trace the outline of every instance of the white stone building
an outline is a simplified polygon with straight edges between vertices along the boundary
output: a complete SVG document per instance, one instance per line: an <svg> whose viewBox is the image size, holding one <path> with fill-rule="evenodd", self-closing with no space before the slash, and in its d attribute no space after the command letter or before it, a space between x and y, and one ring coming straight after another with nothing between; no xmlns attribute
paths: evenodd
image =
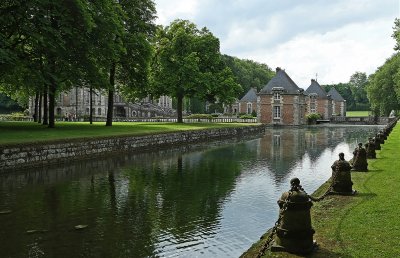
<svg viewBox="0 0 400 258"><path fill-rule="evenodd" d="M174 116L176 112L172 107L172 98L167 96L162 96L158 99L145 98L135 103L128 102L118 93L114 95L114 118L134 118L165 117ZM90 115L90 88L80 88L76 87L67 92L63 92L56 96L55 115L59 118L73 120L76 118L84 118ZM108 96L102 92L97 90L93 90L92 97L92 102L93 116L96 118L106 118L108 106ZM29 110L31 114L34 114L34 99L31 97L29 105Z"/></svg>

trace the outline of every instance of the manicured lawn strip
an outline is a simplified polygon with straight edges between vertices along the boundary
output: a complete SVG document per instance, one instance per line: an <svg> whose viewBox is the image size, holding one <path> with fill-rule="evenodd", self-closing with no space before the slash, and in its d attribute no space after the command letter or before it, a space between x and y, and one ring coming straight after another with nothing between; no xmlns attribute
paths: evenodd
<svg viewBox="0 0 400 258"><path fill-rule="evenodd" d="M400 141L400 126L397 125L380 151L377 151L377 160L368 160L369 166L369 172L352 172L353 189L357 190L358 194L354 196L329 196L324 200L314 205L311 211L313 228L317 231L314 236L320 247L307 257L400 257L400 249L397 245L400 241L400 222L399 218L400 206L400 194L399 190L400 176L400 161L399 157ZM252 247L243 257L254 257L262 243L262 239ZM305 257L286 253L268 253L264 257ZM329 182L327 182L312 195L319 196L327 189Z"/></svg>
<svg viewBox="0 0 400 258"><path fill-rule="evenodd" d="M346 114L347 117L367 117L369 116L371 112L369 111L347 111Z"/></svg>
<svg viewBox="0 0 400 258"><path fill-rule="evenodd" d="M114 122L112 127L106 127L104 122L95 123L91 125L86 122L60 122L56 123L56 128L50 129L45 126L31 122L0 122L0 145L9 144L17 144L37 142L84 138L108 137L117 136L135 136L183 131L194 130L214 129L218 128L235 127L250 126L256 124L236 123L186 123L182 124L174 123L166 123L118 122Z"/></svg>

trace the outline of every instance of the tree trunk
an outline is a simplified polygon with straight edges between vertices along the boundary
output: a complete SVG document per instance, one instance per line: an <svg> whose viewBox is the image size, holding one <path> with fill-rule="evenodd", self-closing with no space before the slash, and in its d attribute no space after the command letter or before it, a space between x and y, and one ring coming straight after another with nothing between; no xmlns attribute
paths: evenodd
<svg viewBox="0 0 400 258"><path fill-rule="evenodd" d="M37 122L38 118L38 106L39 98L39 94L37 91L35 95L34 110L34 114L33 116L34 122Z"/></svg>
<svg viewBox="0 0 400 258"><path fill-rule="evenodd" d="M108 104L107 117L106 126L112 126L113 115L114 97L115 78L116 65L117 64L113 63L110 69L110 73L109 82L110 83L109 87L110 87L108 95Z"/></svg>
<svg viewBox="0 0 400 258"><path fill-rule="evenodd" d="M178 95L177 98L177 122L179 123L183 123L183 115L182 117L183 109L183 97L182 95Z"/></svg>
<svg viewBox="0 0 400 258"><path fill-rule="evenodd" d="M91 84L90 87L90 107L89 120L90 124L93 124L93 104L92 99L93 89Z"/></svg>
<svg viewBox="0 0 400 258"><path fill-rule="evenodd" d="M113 117L113 113L114 97L114 91L110 89L108 93L108 104L107 117L106 126L112 126Z"/></svg>
<svg viewBox="0 0 400 258"><path fill-rule="evenodd" d="M73 121L77 121L78 119L78 87L76 87L75 90L75 116L73 120Z"/></svg>
<svg viewBox="0 0 400 258"><path fill-rule="evenodd" d="M48 89L47 84L44 89L43 98L43 108L44 106L43 115L43 125L48 125Z"/></svg>
<svg viewBox="0 0 400 258"><path fill-rule="evenodd" d="M48 128L54 128L55 126L55 118L54 114L55 102L56 82L53 80L51 80L51 83L49 87L48 98L49 96L49 119Z"/></svg>
<svg viewBox="0 0 400 258"><path fill-rule="evenodd" d="M39 97L38 112L38 117L37 122L40 123L42 122L42 93L39 93Z"/></svg>

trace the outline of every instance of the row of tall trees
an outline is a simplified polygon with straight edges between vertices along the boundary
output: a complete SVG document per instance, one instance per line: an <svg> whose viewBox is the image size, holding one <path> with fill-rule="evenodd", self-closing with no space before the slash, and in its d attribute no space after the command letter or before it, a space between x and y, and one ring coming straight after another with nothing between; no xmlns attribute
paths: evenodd
<svg viewBox="0 0 400 258"><path fill-rule="evenodd" d="M109 94L109 104L107 126L112 124L112 96L117 85L127 91L131 91L144 85L147 77L143 71L147 69L151 54L151 49L148 37L154 33L156 27L153 23L155 16L155 10L154 3L150 0L122 0L118 1L106 0L91 1L79 0L65 0L61 1L43 0L26 1L22 0L2 1L0 8L0 84L1 90L9 95L43 96L44 112L49 114L48 121L49 127L54 127L54 110L56 94L73 86L85 86L89 85L108 90ZM47 124L47 119L45 115L43 124Z"/></svg>
<svg viewBox="0 0 400 258"><path fill-rule="evenodd" d="M206 28L198 29L195 24L184 20L176 20L166 27L154 25L156 12L154 2L150 0L100 0L96 1L78 0L53 1L49 0L16 0L1 2L0 10L0 90L15 99L26 99L30 97L35 98L35 115L40 109L37 103L43 103L44 112L43 123L52 128L55 124L54 108L57 94L75 87L89 87L91 94L95 88L108 93L107 125L112 126L114 95L116 91L123 94L129 101L149 95L154 96L167 95L177 98L178 121L182 123L183 100L191 98L216 103L232 103L243 91L230 67L226 65L227 58L220 54L220 41Z"/></svg>

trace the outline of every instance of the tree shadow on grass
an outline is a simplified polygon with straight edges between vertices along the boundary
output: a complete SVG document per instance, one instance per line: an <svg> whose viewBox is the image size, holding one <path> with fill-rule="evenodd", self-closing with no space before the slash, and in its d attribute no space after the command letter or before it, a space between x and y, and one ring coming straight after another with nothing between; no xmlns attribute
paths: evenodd
<svg viewBox="0 0 400 258"><path fill-rule="evenodd" d="M302 257L306 257L315 258L319 257L330 258L335 258L339 257L344 258L353 258L353 256L347 255L342 253L334 252L333 251L323 247L317 247L315 251L309 255L305 256L299 256Z"/></svg>
<svg viewBox="0 0 400 258"><path fill-rule="evenodd" d="M368 199L371 198L373 198L377 196L377 194L375 193L368 193L360 192L362 193L357 192L354 196L355 197L359 197L364 198L368 197Z"/></svg>
<svg viewBox="0 0 400 258"><path fill-rule="evenodd" d="M335 258L339 257L344 258L353 258L353 256L347 255L342 253L334 252L331 250L327 248L323 247L317 245L317 246L311 253L307 254L297 254L285 252L275 252L267 251L264 257L285 258ZM245 256L245 258L254 257L258 257L256 256Z"/></svg>

